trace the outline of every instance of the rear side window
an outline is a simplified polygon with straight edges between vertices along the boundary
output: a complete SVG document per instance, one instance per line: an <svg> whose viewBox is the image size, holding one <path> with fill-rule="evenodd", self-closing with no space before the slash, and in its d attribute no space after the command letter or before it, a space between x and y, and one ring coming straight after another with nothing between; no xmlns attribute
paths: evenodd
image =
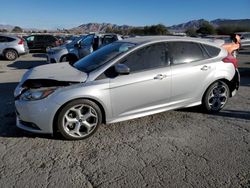
<svg viewBox="0 0 250 188"><path fill-rule="evenodd" d="M17 40L15 39L10 37L6 37L7 42L11 42Z"/></svg>
<svg viewBox="0 0 250 188"><path fill-rule="evenodd" d="M187 42L169 42L168 44L170 52L170 60L171 64L175 65L189 63L205 59L207 59L206 55L204 54L202 49L201 48L199 43Z"/></svg>
<svg viewBox="0 0 250 188"><path fill-rule="evenodd" d="M54 36L46 35L48 36L44 36L46 41L53 42L55 42L57 40Z"/></svg>
<svg viewBox="0 0 250 188"><path fill-rule="evenodd" d="M116 37L115 36L107 35L105 36L104 37L102 42L104 46L105 45L106 45L115 41L116 41Z"/></svg>
<svg viewBox="0 0 250 188"><path fill-rule="evenodd" d="M219 48L212 46L203 44L203 46L206 50L210 57L215 57L219 55L217 54L219 54L221 50Z"/></svg>
<svg viewBox="0 0 250 188"><path fill-rule="evenodd" d="M35 40L38 41L44 41L44 36L40 35L36 35L38 36L35 36Z"/></svg>
<svg viewBox="0 0 250 188"><path fill-rule="evenodd" d="M15 39L10 37L0 36L0 42L3 42L1 43L6 42L11 42L15 40Z"/></svg>

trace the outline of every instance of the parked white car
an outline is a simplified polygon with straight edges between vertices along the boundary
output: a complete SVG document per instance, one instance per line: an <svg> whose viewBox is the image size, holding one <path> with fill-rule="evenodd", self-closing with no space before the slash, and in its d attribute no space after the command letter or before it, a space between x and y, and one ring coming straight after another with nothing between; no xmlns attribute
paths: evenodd
<svg viewBox="0 0 250 188"><path fill-rule="evenodd" d="M14 36L8 35L0 35L0 56L2 56L6 58L4 59L10 60L14 60L17 58L21 55L28 53L29 51L26 41L22 38Z"/></svg>
<svg viewBox="0 0 250 188"><path fill-rule="evenodd" d="M106 45L118 40L122 40L122 36L115 34L89 34L89 35L81 37L81 38L68 44L67 44L57 47L49 49L47 53L47 61L50 63L69 62L72 64L78 60L90 54L94 51Z"/></svg>

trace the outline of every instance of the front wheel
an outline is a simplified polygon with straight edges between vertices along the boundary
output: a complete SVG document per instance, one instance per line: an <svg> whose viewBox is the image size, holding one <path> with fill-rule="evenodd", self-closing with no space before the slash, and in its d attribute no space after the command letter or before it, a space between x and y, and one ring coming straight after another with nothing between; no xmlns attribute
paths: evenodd
<svg viewBox="0 0 250 188"><path fill-rule="evenodd" d="M209 112L210 113L215 113L220 111L226 104L228 100L229 96L229 88L226 83L225 83L222 81L218 81L214 83L207 89L207 90L203 98L202 105L205 111Z"/></svg>
<svg viewBox="0 0 250 188"><path fill-rule="evenodd" d="M90 136L95 132L102 121L102 114L100 109L98 105L93 102L89 100L83 99L79 99L69 103L65 106L63 107L59 113L57 121L57 126L60 132L66 139L73 140L78 140L86 138Z"/></svg>

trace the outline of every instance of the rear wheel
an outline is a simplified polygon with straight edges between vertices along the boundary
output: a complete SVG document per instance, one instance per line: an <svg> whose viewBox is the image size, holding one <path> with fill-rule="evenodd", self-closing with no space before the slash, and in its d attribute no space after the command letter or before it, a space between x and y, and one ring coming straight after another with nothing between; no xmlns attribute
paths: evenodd
<svg viewBox="0 0 250 188"><path fill-rule="evenodd" d="M16 59L17 59L18 55L16 51L12 49L9 49L5 51L4 55L7 60L11 60L12 61Z"/></svg>
<svg viewBox="0 0 250 188"><path fill-rule="evenodd" d="M69 103L65 106L62 109L59 113L58 119L57 122L57 126L60 132L66 139L73 140L77 140L86 138L90 136L95 132L102 121L102 114L100 109L98 105L93 102L89 100L83 99L79 99Z"/></svg>
<svg viewBox="0 0 250 188"><path fill-rule="evenodd" d="M204 110L210 113L215 113L220 111L226 104L229 97L229 92L230 92L229 88L226 83L225 83L222 81L218 81L214 83L207 89L207 90L203 98L203 106Z"/></svg>

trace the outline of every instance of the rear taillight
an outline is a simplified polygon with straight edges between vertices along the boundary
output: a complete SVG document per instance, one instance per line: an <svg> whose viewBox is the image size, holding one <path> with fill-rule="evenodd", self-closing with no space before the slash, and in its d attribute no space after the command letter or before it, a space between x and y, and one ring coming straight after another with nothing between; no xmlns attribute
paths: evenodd
<svg viewBox="0 0 250 188"><path fill-rule="evenodd" d="M18 38L20 39L18 43L18 45L24 45L24 41L25 43L24 39L23 39L19 37Z"/></svg>
<svg viewBox="0 0 250 188"><path fill-rule="evenodd" d="M236 69L237 67L238 69L238 60L232 56L233 55L227 54L229 55L222 60L224 63L232 63Z"/></svg>

